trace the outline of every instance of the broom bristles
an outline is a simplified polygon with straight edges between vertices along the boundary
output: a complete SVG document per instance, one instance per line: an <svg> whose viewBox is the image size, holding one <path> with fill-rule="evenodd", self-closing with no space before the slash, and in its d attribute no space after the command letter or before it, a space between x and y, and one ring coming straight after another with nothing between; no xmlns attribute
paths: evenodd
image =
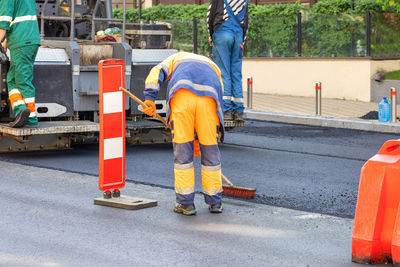
<svg viewBox="0 0 400 267"><path fill-rule="evenodd" d="M237 197L241 198L250 199L254 198L256 190L257 189L251 188L246 188L234 186L227 185L223 185L223 195Z"/></svg>

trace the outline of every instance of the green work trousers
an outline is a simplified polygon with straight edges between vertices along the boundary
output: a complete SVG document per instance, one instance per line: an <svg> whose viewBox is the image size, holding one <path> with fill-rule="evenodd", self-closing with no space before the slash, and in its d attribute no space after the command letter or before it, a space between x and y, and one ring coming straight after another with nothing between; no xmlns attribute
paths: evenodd
<svg viewBox="0 0 400 267"><path fill-rule="evenodd" d="M24 101L19 103L13 107L14 116L16 116L23 110L27 108L31 109L31 114L27 121L27 125L36 125L38 121L35 111L35 89L32 83L33 77L33 70L34 62L38 51L39 45L25 45L27 46L19 47L14 49L10 49L11 61L10 68L8 72L7 79L7 84L9 95L11 90L16 89L20 92ZM33 100L33 108L32 105L32 98ZM26 101L29 99L30 101Z"/></svg>

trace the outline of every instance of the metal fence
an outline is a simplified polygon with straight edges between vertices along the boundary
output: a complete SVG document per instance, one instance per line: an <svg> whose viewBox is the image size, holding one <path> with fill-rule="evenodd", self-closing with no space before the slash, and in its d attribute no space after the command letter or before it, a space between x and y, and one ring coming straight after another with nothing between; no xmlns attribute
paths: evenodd
<svg viewBox="0 0 400 267"><path fill-rule="evenodd" d="M250 18L249 29L246 42L245 56L250 57L370 57L400 57L400 36L398 32L400 25L400 14L394 13L371 13L367 12L363 14L340 14L336 15L304 14L281 16L266 16L260 19ZM172 35L174 48L210 56L212 49L208 42L208 33L206 20L194 20L188 21L168 21L172 26Z"/></svg>
<svg viewBox="0 0 400 267"><path fill-rule="evenodd" d="M174 49L183 50L188 52L192 52L208 56L211 56L212 48L208 41L209 36L207 26L206 20L200 20L194 19L190 21L185 21L177 20L165 21L171 24L172 37L173 47Z"/></svg>
<svg viewBox="0 0 400 267"><path fill-rule="evenodd" d="M350 15L346 14L336 15L311 15L303 16L301 26L302 38L300 39L301 45L301 51L298 51L298 55L306 57L361 57L368 56L367 39L368 38L367 34L370 24L368 23L369 13L364 16L360 15Z"/></svg>

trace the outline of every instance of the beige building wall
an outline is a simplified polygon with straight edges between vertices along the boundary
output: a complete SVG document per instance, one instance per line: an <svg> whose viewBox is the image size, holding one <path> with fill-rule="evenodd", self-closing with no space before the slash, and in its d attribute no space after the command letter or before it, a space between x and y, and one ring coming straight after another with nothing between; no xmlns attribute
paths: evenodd
<svg viewBox="0 0 400 267"><path fill-rule="evenodd" d="M147 8L152 7L152 0L145 0L144 4L144 8Z"/></svg>
<svg viewBox="0 0 400 267"><path fill-rule="evenodd" d="M371 98L371 80L375 75L378 70L392 71L400 69L400 60L381 60L359 59L333 59L329 58L325 59L289 59L285 58L279 59L251 58L243 59L243 87L246 92L247 88L247 76L253 76L253 92L272 94L299 96L315 96L315 82L321 81L322 85L322 96L328 98L332 98L365 101L369 102Z"/></svg>

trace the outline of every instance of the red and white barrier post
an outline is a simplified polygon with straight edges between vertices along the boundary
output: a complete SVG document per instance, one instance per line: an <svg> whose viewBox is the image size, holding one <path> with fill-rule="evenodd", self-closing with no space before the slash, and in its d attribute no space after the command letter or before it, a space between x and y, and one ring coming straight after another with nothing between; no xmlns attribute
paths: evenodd
<svg viewBox="0 0 400 267"><path fill-rule="evenodd" d="M125 186L125 96L119 89L120 86L125 87L124 70L124 64L123 60L103 60L99 62L99 108L100 112L99 116L100 120L99 159L99 189L104 191L104 198L111 198L111 190L114 197L120 197L120 189Z"/></svg>
<svg viewBox="0 0 400 267"><path fill-rule="evenodd" d="M125 166L126 152L125 148L126 142L125 133L126 129L125 120L125 96L123 92L119 90L120 87L125 88L124 60L119 59L112 59L108 60L103 60L99 62L99 118L100 122L99 137L99 190L104 191L103 198L94 198L94 204L132 210L156 206L158 201L149 199L137 198L120 195L120 189L125 186Z"/></svg>

